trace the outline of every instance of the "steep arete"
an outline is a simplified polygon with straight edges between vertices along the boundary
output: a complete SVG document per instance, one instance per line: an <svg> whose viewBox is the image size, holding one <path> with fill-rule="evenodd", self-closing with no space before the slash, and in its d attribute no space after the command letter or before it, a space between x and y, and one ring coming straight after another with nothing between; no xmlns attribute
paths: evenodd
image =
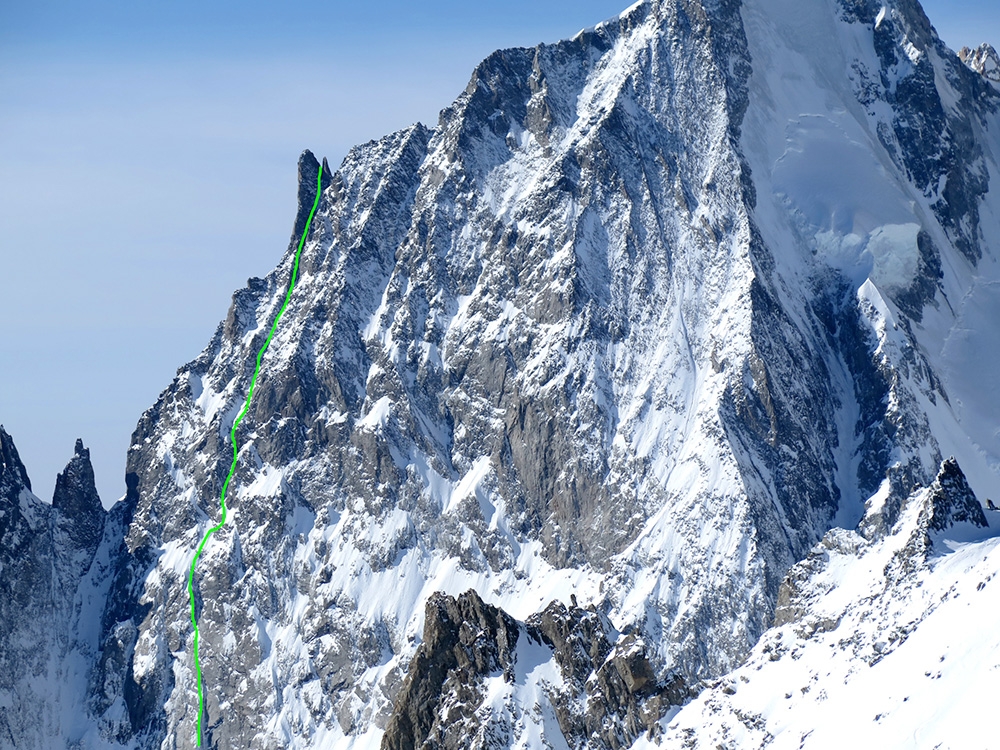
<svg viewBox="0 0 1000 750"><path fill-rule="evenodd" d="M624 747L663 730L662 717L701 683L736 668L771 624L784 577L834 526L857 530L867 545L895 536L915 497L938 496L949 521L976 518L975 507L1000 482L1000 386L976 373L1000 368L1000 205L988 189L998 174L1000 91L943 45L915 0L650 0L565 42L493 53L433 128L418 125L353 149L336 172L323 177L319 209L305 242L296 292L265 358L250 412L238 428L239 468L228 493L229 519L199 560L201 655L206 695L207 747L409 747L417 735L448 747ZM197 707L185 583L195 545L218 518L218 495L231 461L228 437L254 371L254 358L281 303L319 162L307 151L300 157L300 209L289 248L275 271L241 289L211 342L140 419L128 453L126 500L114 510L122 536L103 535L107 596L90 684L89 739L96 747L193 748Z"/></svg>

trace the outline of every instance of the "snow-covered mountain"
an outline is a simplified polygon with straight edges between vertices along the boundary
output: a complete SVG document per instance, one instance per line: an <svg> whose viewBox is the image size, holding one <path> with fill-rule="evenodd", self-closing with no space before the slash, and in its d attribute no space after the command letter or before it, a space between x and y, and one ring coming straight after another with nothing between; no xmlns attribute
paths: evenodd
<svg viewBox="0 0 1000 750"><path fill-rule="evenodd" d="M252 405L238 431L240 467L229 492L229 520L198 562L197 591L208 746L262 748L624 748L639 745L760 747L772 738L836 730L818 704L822 693L846 710L854 698L834 686L853 675L870 695L889 694L905 654L935 640L960 611L933 598L993 572L992 515L976 499L1000 495L1000 391L1000 202L989 190L1000 164L1000 90L941 43L915 0L649 0L565 42L491 54L433 129L419 125L354 149L335 173L324 162L318 213L307 237L294 296L263 362ZM219 517L218 496L230 464L229 432L249 388L255 356L283 299L321 166L309 151L300 158L299 211L288 251L268 278L249 280L210 343L140 419L129 449L125 499L105 516L88 481L81 444L51 508L34 497L10 438L2 433L0 603L0 747L193 748L197 705L186 582L196 544ZM882 714L898 735L916 715L888 702ZM958 706L934 727L939 734L966 715ZM945 693L913 689L922 706Z"/></svg>
<svg viewBox="0 0 1000 750"><path fill-rule="evenodd" d="M714 683L668 723L661 745L681 748L691 736L703 747L827 748L853 743L862 747L923 748L988 748L996 745L996 728L990 718L1000 666L1000 635L997 631L997 575L1000 571L1000 539L987 526L987 519L954 462L949 462L930 488L919 488L906 501L899 522L891 535L871 540L844 529L832 529L803 562L793 568L780 592L775 622L740 668ZM640 740L636 750L656 745Z"/></svg>

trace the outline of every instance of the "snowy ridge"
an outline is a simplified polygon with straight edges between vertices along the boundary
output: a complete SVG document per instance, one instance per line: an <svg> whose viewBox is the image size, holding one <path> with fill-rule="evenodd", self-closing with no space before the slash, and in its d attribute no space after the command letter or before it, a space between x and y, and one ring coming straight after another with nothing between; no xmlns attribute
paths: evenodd
<svg viewBox="0 0 1000 750"><path fill-rule="evenodd" d="M967 47L962 48L958 53L960 58L971 69L979 73L995 84L1000 85L1000 56L992 45L984 43L974 50Z"/></svg>
<svg viewBox="0 0 1000 750"><path fill-rule="evenodd" d="M1000 568L999 513L991 513L989 529L962 522L937 533L931 530L933 489L922 489L907 499L894 532L873 542L844 529L835 529L789 574L777 609L776 626L767 632L743 664L673 716L659 745L640 740L634 747L827 748L847 741L866 747L988 748L996 735L990 721L993 689L1000 669L1000 640L995 627L995 589Z"/></svg>

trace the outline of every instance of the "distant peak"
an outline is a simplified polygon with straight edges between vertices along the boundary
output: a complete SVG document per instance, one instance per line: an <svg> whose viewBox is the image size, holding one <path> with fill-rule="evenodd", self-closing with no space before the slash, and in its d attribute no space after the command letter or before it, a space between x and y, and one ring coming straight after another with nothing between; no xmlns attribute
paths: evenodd
<svg viewBox="0 0 1000 750"><path fill-rule="evenodd" d="M0 490L9 483L22 486L30 491L31 484L25 468L20 458L13 440L1 424L0 426Z"/></svg>
<svg viewBox="0 0 1000 750"><path fill-rule="evenodd" d="M55 491L53 498L53 506L71 517L103 517L104 511L96 487L93 468L91 462L89 449L85 448L82 439L76 439L75 452L63 472L57 475Z"/></svg>
<svg viewBox="0 0 1000 750"><path fill-rule="evenodd" d="M1000 84L1000 55L993 46L986 42L974 49L963 47L958 54L960 59L971 69L979 73L992 82Z"/></svg>

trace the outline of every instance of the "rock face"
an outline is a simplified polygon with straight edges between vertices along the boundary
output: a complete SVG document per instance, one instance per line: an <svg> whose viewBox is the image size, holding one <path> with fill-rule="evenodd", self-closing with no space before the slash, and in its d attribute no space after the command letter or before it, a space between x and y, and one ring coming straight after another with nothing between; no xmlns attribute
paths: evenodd
<svg viewBox="0 0 1000 750"><path fill-rule="evenodd" d="M107 595L108 565L98 554L107 525L107 515L98 497L88 450L77 440L75 455L57 481L52 505L43 504L31 491L31 485L11 437L0 426L0 621L3 629L0 656L0 747L50 747L55 738L68 743L78 741L90 727L86 717L89 669L96 657L101 614Z"/></svg>
<svg viewBox="0 0 1000 750"><path fill-rule="evenodd" d="M635 634L619 639L608 619L596 611L555 602L521 624L499 609L485 603L473 589L456 598L435 594L427 603L423 636L382 738L382 750L413 750L417 748L488 748L532 745L538 741L535 699L547 699L560 734L570 748L630 748L638 737L659 735L659 719L670 706L680 706L689 696L683 679L676 676L661 684L640 640ZM543 672L553 680L536 679Z"/></svg>
<svg viewBox="0 0 1000 750"><path fill-rule="evenodd" d="M1000 92L943 46L915 0L650 0L565 42L493 53L433 128L417 125L352 150L335 173L323 167L318 211L305 244L295 293L263 362L250 410L238 429L238 469L228 493L229 519L199 560L195 584L209 747L295 748L427 745L622 747L663 729L661 716L694 685L718 679L741 663L773 621L801 607L781 583L836 525L870 545L895 534L915 488L939 484L941 524L976 518L973 498L998 482L1000 391L978 372L1000 370L1000 283L997 175ZM99 524L81 447L61 481L56 508L28 500L26 476L12 448L4 448L4 528L24 556L17 571L5 560L0 584L53 616L86 685L73 728L17 729L18 748L44 748L57 736L86 747L191 748L197 712L187 577L197 543L219 518L218 497L232 458L228 435L249 388L255 357L282 302L321 163L307 151L300 158L299 208L288 250L268 277L248 280L202 355L186 365L137 424L127 458L126 498ZM2 686L5 716L57 715L56 700ZM72 560L80 613L46 577L50 558ZM941 467L952 454L962 466L968 493Z"/></svg>
<svg viewBox="0 0 1000 750"><path fill-rule="evenodd" d="M11 574L9 566L16 566L20 559L30 566L39 556L29 552L30 547L38 541L36 532L42 519L38 517L40 513L28 502L21 502L31 494L30 481L11 437L0 426L0 517L0 540L3 557L0 561L0 584L3 588L4 596L0 601L0 606L6 606L27 595L33 586L30 578Z"/></svg>
<svg viewBox="0 0 1000 750"><path fill-rule="evenodd" d="M555 689L548 696L563 736L572 748L628 748L640 736L656 737L659 733L659 718L672 706L679 706L689 697L684 679L677 675L658 676L649 660L645 644L633 633L620 638L608 620L592 608L588 610L555 602L528 620L528 636L551 648L563 682L562 689Z"/></svg>
<svg viewBox="0 0 1000 750"><path fill-rule="evenodd" d="M473 590L456 599L445 595L434 595L426 604L423 640L411 664L409 675L401 690L382 741L383 750L413 750L428 745L450 749L475 746L474 738L481 734L481 720L475 713L483 704L482 681L498 672L506 683L514 683L515 651L520 632L518 624L507 614L484 603Z"/></svg>
<svg viewBox="0 0 1000 750"><path fill-rule="evenodd" d="M89 451L84 447L82 440L76 440L74 457L63 472L57 475L52 507L57 519L57 533L66 537L66 541L59 544L60 549L71 547L89 551L92 556L103 534L106 513L97 493ZM89 567L90 560L86 560L86 566Z"/></svg>
<svg viewBox="0 0 1000 750"><path fill-rule="evenodd" d="M982 505L970 487L965 476L953 457L944 462L931 488L931 496L932 512L929 524L930 529L937 532L944 532L959 523L967 523L978 528L989 528Z"/></svg>

